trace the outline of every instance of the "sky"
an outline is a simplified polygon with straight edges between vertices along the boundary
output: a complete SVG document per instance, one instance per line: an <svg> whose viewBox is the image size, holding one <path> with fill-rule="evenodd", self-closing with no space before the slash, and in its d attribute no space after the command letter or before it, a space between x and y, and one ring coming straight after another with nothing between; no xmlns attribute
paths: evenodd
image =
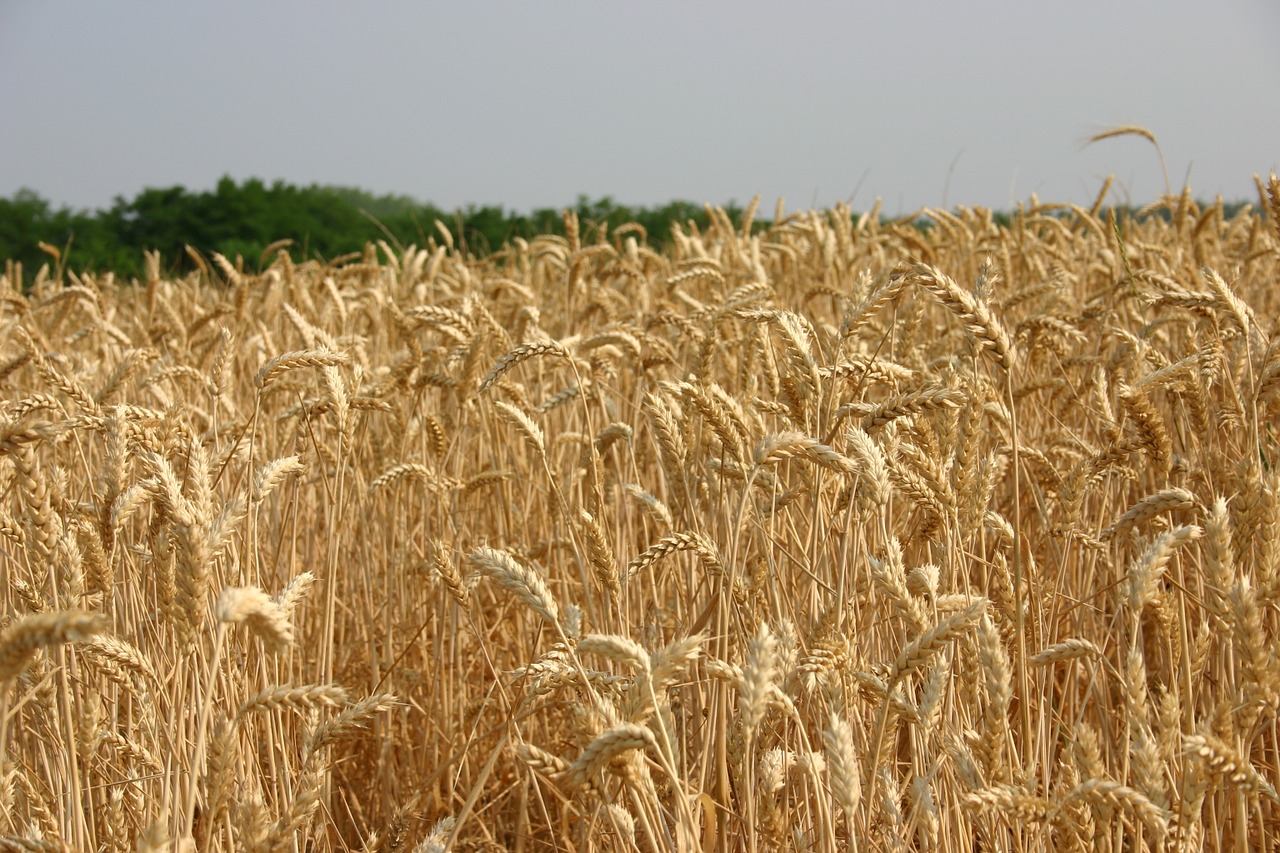
<svg viewBox="0 0 1280 853"><path fill-rule="evenodd" d="M758 193L767 211L783 196L789 211L848 202L858 211L882 198L886 214L960 205L1007 209L1037 193L1041 201L1090 204L1108 173L1116 176L1113 200L1145 205L1166 191L1157 149L1137 136L1084 145L1090 135L1119 124L1145 126L1158 138L1173 191L1188 184L1197 198L1257 201L1253 175L1280 168L1280 5L1276 0L1007 0L834 2L719 0L460 2L281 0L190 2L134 0L0 0L0 197L28 187L58 206L96 210L148 187L212 188L220 177L340 185L415 198L445 208L491 204L518 211L571 204L580 195L647 207L672 200L742 204Z"/></svg>

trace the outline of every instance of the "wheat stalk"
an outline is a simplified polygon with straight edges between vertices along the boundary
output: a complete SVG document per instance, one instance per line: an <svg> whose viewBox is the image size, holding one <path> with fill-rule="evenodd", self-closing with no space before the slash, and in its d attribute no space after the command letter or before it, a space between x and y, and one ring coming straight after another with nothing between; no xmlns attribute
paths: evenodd
<svg viewBox="0 0 1280 853"><path fill-rule="evenodd" d="M553 624L559 623L560 609L542 577L535 571L522 565L508 552L487 547L480 547L468 554L468 558L481 575L494 581L503 588L509 591L544 619Z"/></svg>

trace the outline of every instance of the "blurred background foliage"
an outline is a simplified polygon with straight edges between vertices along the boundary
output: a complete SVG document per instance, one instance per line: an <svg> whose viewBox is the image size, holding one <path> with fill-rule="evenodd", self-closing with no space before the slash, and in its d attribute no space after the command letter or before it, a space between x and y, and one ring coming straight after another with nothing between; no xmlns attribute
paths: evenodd
<svg viewBox="0 0 1280 853"><path fill-rule="evenodd" d="M130 201L118 195L110 208L92 211L57 208L30 189L21 189L9 198L0 198L0 260L21 262L24 279L29 282L42 265L58 263L73 271L113 272L124 280L143 277L144 250L159 250L165 273L179 275L190 272L195 262L185 249L188 245L206 257L215 251L251 271L270 263L263 251L285 239L294 261L323 260L361 251L370 241L383 240L398 248L442 240L436 221L445 225L459 250L485 257L517 238L529 239L540 234L564 234L562 208L541 208L524 214L495 205L474 206L447 211L404 195L379 195L357 188L323 185L297 186L281 181L245 180L242 184L224 176L211 191L193 192L181 186L144 189ZM629 222L644 228L637 237L659 251L669 241L672 225L708 227L707 207L687 201L673 201L655 208L631 207L606 196L593 201L583 194L572 207L584 227L583 242L594 242L602 228L608 233ZM1121 221L1136 215L1170 216L1168 204L1154 204L1141 211L1130 207L1113 208ZM933 223L923 210L898 220L927 230ZM739 221L744 208L734 202L723 206L732 221ZM756 231L769 226L769 220L757 215L753 221ZM1233 215L1244 203L1225 204L1224 215ZM1007 224L1010 213L996 213L995 222Z"/></svg>

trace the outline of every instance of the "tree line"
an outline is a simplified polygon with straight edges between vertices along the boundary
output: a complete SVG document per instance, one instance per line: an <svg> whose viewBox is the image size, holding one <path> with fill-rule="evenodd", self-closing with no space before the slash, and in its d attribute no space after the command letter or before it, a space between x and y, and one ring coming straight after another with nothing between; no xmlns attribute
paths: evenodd
<svg viewBox="0 0 1280 853"><path fill-rule="evenodd" d="M239 183L224 176L211 191L191 191L181 186L145 189L128 201L119 195L109 208L91 211L56 208L32 190L20 190L9 198L0 198L0 261L21 261L26 281L56 256L64 267L78 271L111 271L125 280L144 276L144 250L159 251L165 272L180 275L190 271L196 262L185 250L188 245L206 257L216 252L252 271L271 261L263 252L286 239L293 260L327 260L361 250L371 241L384 240L395 247L441 239L436 222L444 223L457 247L479 256L497 250L516 238L530 239L539 234L565 234L561 208L540 208L526 214L487 204L446 211L404 195L379 195L355 188L321 185L297 186L279 180L269 185L256 178ZM630 222L642 225L651 246L661 249L670 238L673 225L693 222L703 229L709 224L705 206L682 200L651 208L626 206L607 196L593 201L580 195L573 207L591 240L591 226L613 229ZM926 230L934 225L928 216L910 216L899 219ZM724 206L732 221L739 221L744 208L732 203ZM1132 206L1112 208L1122 221L1138 213ZM1239 201L1223 206L1228 218L1245 205ZM1148 214L1167 218L1171 212L1166 206ZM996 212L996 223L1007 224L1011 215ZM756 229L768 224L757 216Z"/></svg>
<svg viewBox="0 0 1280 853"><path fill-rule="evenodd" d="M292 240L288 248L295 260L327 259L362 250L368 242L381 239L393 245L425 245L430 238L441 239L435 223L443 222L461 249L480 255L499 249L514 238L564 232L561 208L538 209L526 214L489 205L446 211L403 195L377 195L360 189L322 185L298 186L281 181L268 184L256 178L239 183L226 176L210 191L191 191L181 186L145 189L129 200L118 196L109 208L92 211L57 208L31 190L20 190L9 198L0 198L0 259L21 261L28 278L57 251L63 265L74 270L112 271L126 279L143 276L143 250L159 250L166 271L179 274L189 271L194 262L184 249L188 245L207 256L215 251L234 261L242 257L248 270L270 261L261 255L273 242ZM581 195L573 207L582 222L613 228L632 221L645 227L651 245L660 246L669 238L672 224L693 221L704 227L708 222L704 206L679 200L654 208L630 207L607 197L592 201ZM726 207L732 217L742 211L734 205Z"/></svg>

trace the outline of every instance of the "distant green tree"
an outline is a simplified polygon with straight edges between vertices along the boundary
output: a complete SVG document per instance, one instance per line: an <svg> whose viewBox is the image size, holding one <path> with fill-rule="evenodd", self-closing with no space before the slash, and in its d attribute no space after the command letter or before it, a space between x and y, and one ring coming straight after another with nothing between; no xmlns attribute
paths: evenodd
<svg viewBox="0 0 1280 853"><path fill-rule="evenodd" d="M0 198L0 260L7 259L21 262L29 279L45 263L53 264L53 256L39 247L42 242L55 248L61 253L63 264L71 263L76 267L101 265L104 269L121 260L116 242L107 225L97 216L64 208L54 210L47 201L30 189L20 189L10 199Z"/></svg>

